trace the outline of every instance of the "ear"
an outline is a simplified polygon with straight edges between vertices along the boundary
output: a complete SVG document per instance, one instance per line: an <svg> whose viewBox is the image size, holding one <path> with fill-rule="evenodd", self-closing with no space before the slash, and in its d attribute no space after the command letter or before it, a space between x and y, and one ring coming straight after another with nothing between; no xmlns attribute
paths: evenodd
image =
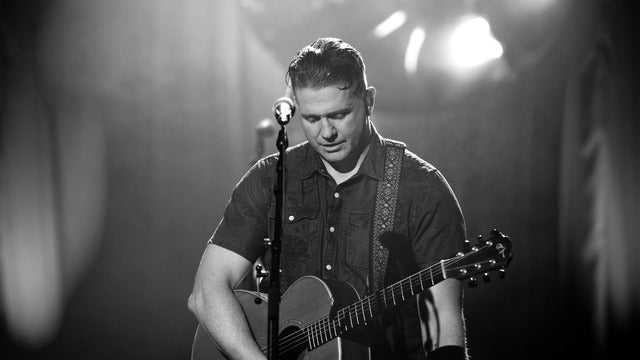
<svg viewBox="0 0 640 360"><path fill-rule="evenodd" d="M376 90L373 86L369 86L365 91L365 103L367 114L367 115L371 115L372 112L375 104L375 100Z"/></svg>

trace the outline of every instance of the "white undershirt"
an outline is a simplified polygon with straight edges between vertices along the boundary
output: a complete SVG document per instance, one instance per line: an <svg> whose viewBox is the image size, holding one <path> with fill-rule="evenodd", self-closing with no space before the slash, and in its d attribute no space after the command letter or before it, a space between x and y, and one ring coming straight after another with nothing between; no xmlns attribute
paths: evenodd
<svg viewBox="0 0 640 360"><path fill-rule="evenodd" d="M326 167L327 171L336 182L336 184L340 184L349 179L356 174L360 167L365 157L369 150L370 145L367 146L360 155L360 156L354 168L348 172L344 173L338 171L334 168L323 158L320 158Z"/></svg>

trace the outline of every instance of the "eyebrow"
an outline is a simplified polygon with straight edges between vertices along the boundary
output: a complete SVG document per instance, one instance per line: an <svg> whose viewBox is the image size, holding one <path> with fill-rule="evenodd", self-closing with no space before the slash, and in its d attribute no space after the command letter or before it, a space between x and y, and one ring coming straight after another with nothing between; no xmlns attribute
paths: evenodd
<svg viewBox="0 0 640 360"><path fill-rule="evenodd" d="M329 112L330 113L325 114L325 116L330 117L337 115L346 114L352 111L352 107L351 106L344 108ZM315 117L320 117L319 115L313 114L307 114L301 113L302 118Z"/></svg>

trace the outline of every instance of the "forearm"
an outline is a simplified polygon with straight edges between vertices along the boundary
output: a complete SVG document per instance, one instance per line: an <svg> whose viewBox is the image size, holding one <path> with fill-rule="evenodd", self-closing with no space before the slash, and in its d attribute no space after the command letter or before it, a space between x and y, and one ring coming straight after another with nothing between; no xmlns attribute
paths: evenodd
<svg viewBox="0 0 640 360"><path fill-rule="evenodd" d="M189 308L193 311L200 323L208 332L213 339L229 359L267 359L264 355L253 338L243 312L231 289L227 287L222 289L203 289L199 291L195 291L189 298Z"/></svg>
<svg viewBox="0 0 640 360"><path fill-rule="evenodd" d="M466 345L465 326L462 307L462 293L461 284L459 281L451 279L437 285L431 289L431 296L420 296L423 306L419 307L423 333L423 343L428 345L424 349L427 354L428 359L439 359L435 356L439 349L445 348L449 350L457 348L461 351L455 351L463 356L460 359L466 358ZM446 351L448 354L452 351Z"/></svg>
<svg viewBox="0 0 640 360"><path fill-rule="evenodd" d="M424 348L428 360L464 360L468 359L466 344L465 328L464 319L461 313L460 314L451 316L451 314L443 316L436 321L437 325L431 325L428 337L438 340L424 343L432 345L428 348ZM423 341L425 337L423 333Z"/></svg>
<svg viewBox="0 0 640 360"><path fill-rule="evenodd" d="M250 267L251 263L236 253L215 245L208 245L206 249L197 272L193 292L189 298L188 305L202 325L227 356L232 359L266 359L253 338L242 309L232 290L235 285L239 283Z"/></svg>

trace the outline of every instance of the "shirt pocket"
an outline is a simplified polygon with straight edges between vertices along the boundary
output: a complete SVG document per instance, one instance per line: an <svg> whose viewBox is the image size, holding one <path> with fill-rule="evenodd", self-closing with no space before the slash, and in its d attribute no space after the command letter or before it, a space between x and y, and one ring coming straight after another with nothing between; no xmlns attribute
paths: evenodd
<svg viewBox="0 0 640 360"><path fill-rule="evenodd" d="M299 263L311 258L313 244L318 237L317 233L318 209L303 207L286 207L283 217L283 231L281 241L282 257L283 263ZM269 234L273 237L275 229L275 208L272 208L269 215L270 219L270 229Z"/></svg>

